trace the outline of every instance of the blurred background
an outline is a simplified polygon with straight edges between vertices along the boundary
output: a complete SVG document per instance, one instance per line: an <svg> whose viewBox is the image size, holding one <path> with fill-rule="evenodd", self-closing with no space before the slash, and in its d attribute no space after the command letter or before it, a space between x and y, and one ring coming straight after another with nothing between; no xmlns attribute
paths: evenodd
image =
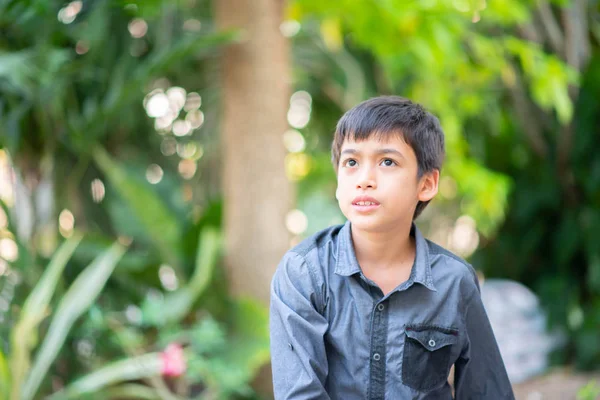
<svg viewBox="0 0 600 400"><path fill-rule="evenodd" d="M270 279L281 256L291 246L320 229L344 221L334 198L336 182L329 151L335 124L343 112L366 98L382 94L402 95L421 103L439 116L446 134L447 154L438 196L417 222L428 237L468 260L480 273L483 298L519 399L600 399L600 156L600 3L596 0L332 0L143 0L0 0L0 399L269 399L268 292Z"/></svg>

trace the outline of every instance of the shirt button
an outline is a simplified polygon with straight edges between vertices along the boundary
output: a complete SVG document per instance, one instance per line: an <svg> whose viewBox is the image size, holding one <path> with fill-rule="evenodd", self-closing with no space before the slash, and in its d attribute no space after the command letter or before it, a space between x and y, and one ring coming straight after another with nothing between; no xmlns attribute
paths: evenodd
<svg viewBox="0 0 600 400"><path fill-rule="evenodd" d="M433 339L430 339L428 343L430 347L434 347L436 343Z"/></svg>
<svg viewBox="0 0 600 400"><path fill-rule="evenodd" d="M293 345L290 343L288 343L288 345L289 349L293 351Z"/></svg>
<svg viewBox="0 0 600 400"><path fill-rule="evenodd" d="M379 353L375 353L373 356L373 360L378 361L379 361L381 357Z"/></svg>
<svg viewBox="0 0 600 400"><path fill-rule="evenodd" d="M377 308L379 311L383 311L385 307L384 306L383 304L379 304L377 307Z"/></svg>

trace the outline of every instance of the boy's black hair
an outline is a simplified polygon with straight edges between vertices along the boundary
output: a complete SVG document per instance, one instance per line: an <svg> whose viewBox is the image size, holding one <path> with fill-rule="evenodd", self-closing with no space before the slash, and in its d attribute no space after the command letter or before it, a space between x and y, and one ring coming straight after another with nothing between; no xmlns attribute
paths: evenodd
<svg viewBox="0 0 600 400"><path fill-rule="evenodd" d="M445 157L444 136L439 120L422 106L405 98L397 96L380 96L362 102L346 112L338 122L332 145L332 162L337 173L342 145L345 140L362 141L374 136L379 139L392 135L400 135L415 153L418 166L418 179L420 179L423 175L436 169L440 171ZM419 202L413 216L413 220L417 218L429 202Z"/></svg>

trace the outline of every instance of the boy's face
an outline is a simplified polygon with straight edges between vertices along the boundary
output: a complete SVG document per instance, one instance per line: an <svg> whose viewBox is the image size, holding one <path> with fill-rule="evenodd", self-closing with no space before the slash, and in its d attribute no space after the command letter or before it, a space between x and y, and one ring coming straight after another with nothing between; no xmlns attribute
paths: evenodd
<svg viewBox="0 0 600 400"><path fill-rule="evenodd" d="M338 184L336 195L342 212L355 228L367 231L384 231L397 229L398 224L410 224L418 201L427 201L433 198L437 192L439 171L435 170L418 179L418 166L416 156L412 148L398 135L390 135L380 141L374 137L358 142L346 139L341 149L337 178Z"/></svg>

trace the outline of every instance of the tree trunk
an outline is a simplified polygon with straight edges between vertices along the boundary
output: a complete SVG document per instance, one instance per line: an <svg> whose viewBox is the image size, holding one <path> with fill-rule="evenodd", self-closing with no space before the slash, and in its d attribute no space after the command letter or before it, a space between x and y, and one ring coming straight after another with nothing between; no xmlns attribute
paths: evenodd
<svg viewBox="0 0 600 400"><path fill-rule="evenodd" d="M224 220L226 255L231 291L235 295L251 295L267 304L269 296L269 284L278 262L288 247L290 238L285 225L285 217L292 203L292 186L285 174L284 161L286 153L281 136L288 127L286 116L289 104L290 88L288 44L279 28L282 21L284 6L283 0L219 0L215 2L217 23L220 29L242 29L242 42L228 47L225 51L222 67L222 125L224 204Z"/></svg>
<svg viewBox="0 0 600 400"><path fill-rule="evenodd" d="M285 225L285 215L292 208L293 188L285 174L284 164L286 152L281 136L288 127L286 115L289 106L290 90L289 55L288 43L279 28L283 20L284 0L217 0L215 4L217 23L220 29L242 29L242 41L225 49L221 71L222 101L222 131L225 257L231 293L235 296L250 295L268 305L270 281L280 259L289 247L290 236ZM272 397L271 375L269 367L262 369L254 383L255 388L264 396Z"/></svg>

